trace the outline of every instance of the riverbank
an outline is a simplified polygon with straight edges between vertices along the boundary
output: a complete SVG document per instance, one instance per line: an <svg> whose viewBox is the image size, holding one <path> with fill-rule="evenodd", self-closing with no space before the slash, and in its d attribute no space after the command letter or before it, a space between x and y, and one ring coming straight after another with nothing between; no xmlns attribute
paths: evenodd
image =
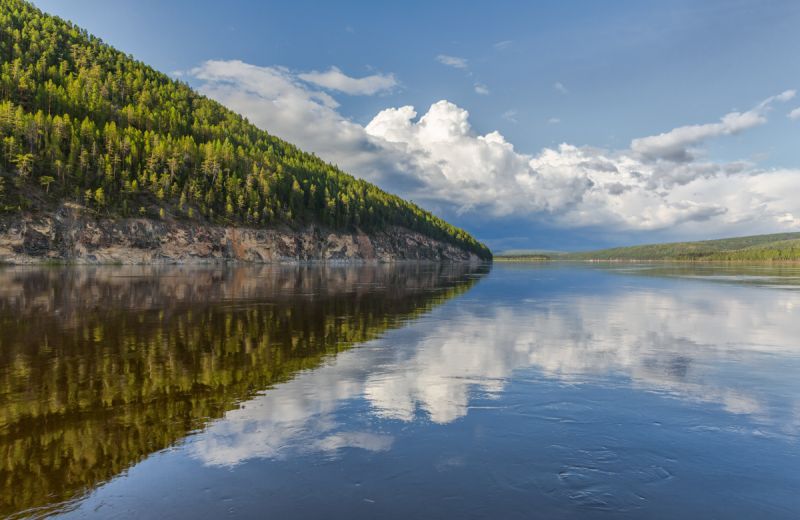
<svg viewBox="0 0 800 520"><path fill-rule="evenodd" d="M459 262L478 263L482 261L477 255L456 246L398 226L374 232L330 230L313 224L296 230L286 226L267 229L213 225L185 221L138 218L94 218L79 207L65 204L52 213L8 215L0 219L0 263L16 265L64 263L71 264L172 264L234 262L252 263L321 262L374 262L379 263L405 261Z"/></svg>

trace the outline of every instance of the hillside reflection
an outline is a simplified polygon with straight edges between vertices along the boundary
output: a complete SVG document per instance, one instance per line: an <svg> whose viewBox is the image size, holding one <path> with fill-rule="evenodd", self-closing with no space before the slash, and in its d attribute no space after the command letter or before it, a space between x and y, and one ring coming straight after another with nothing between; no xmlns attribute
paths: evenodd
<svg viewBox="0 0 800 520"><path fill-rule="evenodd" d="M400 266L336 267L145 268L0 269L0 486L0 515L40 514L122 472L151 453L166 448L264 390L324 364L331 355L368 341L469 289L485 272L485 267L404 265Z"/></svg>

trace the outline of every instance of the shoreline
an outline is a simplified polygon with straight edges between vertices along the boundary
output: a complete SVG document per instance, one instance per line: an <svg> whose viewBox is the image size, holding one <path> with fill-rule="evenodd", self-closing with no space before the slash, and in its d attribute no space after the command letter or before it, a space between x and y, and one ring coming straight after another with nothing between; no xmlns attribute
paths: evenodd
<svg viewBox="0 0 800 520"><path fill-rule="evenodd" d="M380 266L403 265L467 265L471 266L492 265L492 260L413 259L391 259L385 260L352 258L354 259L280 259L260 261L254 261L231 259L207 259L199 258L171 261L129 262L111 261L113 262L62 260L36 260L24 262L16 262L0 261L0 269L20 267L103 267L144 266L165 267L176 266L196 267L233 266L239 267L254 266Z"/></svg>
<svg viewBox="0 0 800 520"><path fill-rule="evenodd" d="M744 264L759 265L779 264L786 265L800 265L800 258L796 259L754 259L720 260L712 259L706 260L694 259L690 260L686 259L580 259L511 259L500 257L495 257L492 262L499 263L551 263L592 264L610 263L615 264L655 264L659 263L682 264L736 264L740 265Z"/></svg>

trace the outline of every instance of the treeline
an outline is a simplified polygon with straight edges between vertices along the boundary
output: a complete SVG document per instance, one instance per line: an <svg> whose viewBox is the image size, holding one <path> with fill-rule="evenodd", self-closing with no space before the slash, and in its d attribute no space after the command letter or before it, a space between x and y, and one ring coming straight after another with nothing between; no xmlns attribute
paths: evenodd
<svg viewBox="0 0 800 520"><path fill-rule="evenodd" d="M705 261L800 261L800 233L779 233L781 234L760 235L694 242L682 242L636 246L566 254L559 258L566 260L595 260L652 261L656 260L700 262Z"/></svg>
<svg viewBox="0 0 800 520"><path fill-rule="evenodd" d="M542 254L502 254L494 257L494 261L505 262L547 262L553 260L553 256Z"/></svg>
<svg viewBox="0 0 800 520"><path fill-rule="evenodd" d="M718 261L800 261L800 239L792 240L778 241L760 246L756 246L736 251L720 252L709 255L708 259Z"/></svg>
<svg viewBox="0 0 800 520"><path fill-rule="evenodd" d="M110 47L73 24L45 14L23 0L0 0L0 171L0 208L6 211L19 211L55 201L72 200L105 214L124 216L171 217L250 226L299 225L314 223L338 229L360 228L369 231L397 225L455 244L484 258L492 257L488 249L469 234L409 202L385 192L252 125L246 119L163 74Z"/></svg>

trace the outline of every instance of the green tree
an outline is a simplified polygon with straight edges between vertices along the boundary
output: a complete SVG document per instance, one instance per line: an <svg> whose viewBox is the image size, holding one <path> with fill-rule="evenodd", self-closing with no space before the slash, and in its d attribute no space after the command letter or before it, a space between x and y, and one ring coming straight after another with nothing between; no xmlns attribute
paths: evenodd
<svg viewBox="0 0 800 520"><path fill-rule="evenodd" d="M105 193L102 187L98 187L93 194L93 198L98 207L103 207L107 204Z"/></svg>
<svg viewBox="0 0 800 520"><path fill-rule="evenodd" d="M33 153L27 153L23 154L19 154L16 156L14 161L16 166L17 173L18 185L24 184L30 177L33 171L34 157Z"/></svg>
<svg viewBox="0 0 800 520"><path fill-rule="evenodd" d="M50 176L43 176L39 178L40 185L41 184L45 189L45 191L49 193L49 188L51 183L55 182L55 178Z"/></svg>

